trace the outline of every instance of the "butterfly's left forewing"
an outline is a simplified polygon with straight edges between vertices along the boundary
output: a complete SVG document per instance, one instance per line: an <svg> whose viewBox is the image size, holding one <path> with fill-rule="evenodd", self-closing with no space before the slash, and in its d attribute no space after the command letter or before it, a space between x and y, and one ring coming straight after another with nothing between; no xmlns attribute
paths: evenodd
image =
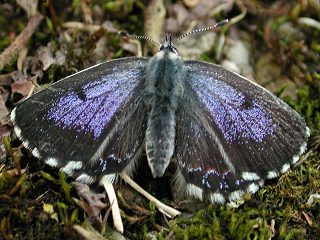
<svg viewBox="0 0 320 240"><path fill-rule="evenodd" d="M77 179L84 182L91 182L100 180L104 176L110 174L109 179L113 180L114 174L123 170L139 151L144 140L144 135L146 118L140 98L141 92L144 86L144 70L147 59L143 58L125 58L107 62L85 70L68 77L37 93L27 99L14 110L11 115L16 133L23 143L35 156L43 159L49 164L60 168Z"/></svg>
<svg viewBox="0 0 320 240"><path fill-rule="evenodd" d="M303 119L285 103L266 90L244 78L219 66L197 61L185 61L188 71L184 95L177 113L177 127L176 156L180 170L180 177L186 184L188 193L199 198L206 196L213 202L221 202L240 199L245 192L255 192L263 183L265 179L277 177L281 173L286 172L290 166L296 163L306 147L306 143L309 132Z"/></svg>

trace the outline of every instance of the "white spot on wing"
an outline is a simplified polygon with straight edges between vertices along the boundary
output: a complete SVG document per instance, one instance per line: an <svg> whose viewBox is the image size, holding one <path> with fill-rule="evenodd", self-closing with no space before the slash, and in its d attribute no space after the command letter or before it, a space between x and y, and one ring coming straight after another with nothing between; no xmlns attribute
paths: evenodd
<svg viewBox="0 0 320 240"><path fill-rule="evenodd" d="M84 174L79 175L76 179L76 181L77 181L89 184L90 182L91 184L94 180L94 179L93 177L88 175L89 174L82 173Z"/></svg>
<svg viewBox="0 0 320 240"><path fill-rule="evenodd" d="M14 125L14 131L16 135L19 139L22 139L21 130L18 126Z"/></svg>
<svg viewBox="0 0 320 240"><path fill-rule="evenodd" d="M257 173L253 172L243 172L242 174L242 178L247 181L257 180L261 179L260 178Z"/></svg>
<svg viewBox="0 0 320 240"><path fill-rule="evenodd" d="M14 122L16 118L16 108L14 108L11 112L10 116L10 120Z"/></svg>
<svg viewBox="0 0 320 240"><path fill-rule="evenodd" d="M45 160L46 164L47 164L53 167L57 167L58 163L58 161L54 158L48 158Z"/></svg>
<svg viewBox="0 0 320 240"><path fill-rule="evenodd" d="M287 163L288 164L285 164L282 166L281 173L284 173L288 171L290 167L291 166Z"/></svg>
<svg viewBox="0 0 320 240"><path fill-rule="evenodd" d="M259 187L256 183L252 183L248 186L247 191L253 194L257 192L259 188Z"/></svg>
<svg viewBox="0 0 320 240"><path fill-rule="evenodd" d="M299 155L295 155L292 159L292 163L294 164L298 162L300 158L300 156Z"/></svg>
<svg viewBox="0 0 320 240"><path fill-rule="evenodd" d="M40 153L38 149L36 148L34 148L31 153L32 153L33 156L37 158L40 158Z"/></svg>
<svg viewBox="0 0 320 240"><path fill-rule="evenodd" d="M306 128L306 136L309 137L310 137L310 130L307 126Z"/></svg>
<svg viewBox="0 0 320 240"><path fill-rule="evenodd" d="M30 149L30 145L29 141L25 140L22 142L25 147L25 148Z"/></svg>
<svg viewBox="0 0 320 240"><path fill-rule="evenodd" d="M229 198L230 201L235 201L241 199L244 194L244 191L242 190L236 190L238 191L234 191L230 193Z"/></svg>
<svg viewBox="0 0 320 240"><path fill-rule="evenodd" d="M193 196L201 200L202 202L203 198L203 190L199 187L193 184L188 183L186 186L186 192L188 195Z"/></svg>
<svg viewBox="0 0 320 240"><path fill-rule="evenodd" d="M276 171L269 171L267 175L267 179L272 179L277 177L278 175Z"/></svg>
<svg viewBox="0 0 320 240"><path fill-rule="evenodd" d="M62 168L61 169L61 170L70 175L75 171L73 170L78 170L82 168L82 162L80 161L71 161L67 163L67 165Z"/></svg>
<svg viewBox="0 0 320 240"><path fill-rule="evenodd" d="M307 145L306 141L305 143L304 143L301 145L299 155L301 155L305 152Z"/></svg>
<svg viewBox="0 0 320 240"><path fill-rule="evenodd" d="M220 193L212 193L211 195L210 193L209 200L213 203L217 203L221 204L225 203L225 199L223 195Z"/></svg>
<svg viewBox="0 0 320 240"><path fill-rule="evenodd" d="M104 182L111 183L113 183L115 180L117 175L115 174L107 174L103 176L100 181L100 183L102 186Z"/></svg>

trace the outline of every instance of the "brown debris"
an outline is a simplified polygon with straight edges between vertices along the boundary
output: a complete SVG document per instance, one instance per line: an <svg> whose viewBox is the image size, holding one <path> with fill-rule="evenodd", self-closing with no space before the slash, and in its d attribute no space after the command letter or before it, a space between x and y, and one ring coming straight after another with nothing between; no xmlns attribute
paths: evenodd
<svg viewBox="0 0 320 240"><path fill-rule="evenodd" d="M29 81L26 76L18 74L20 76L18 80L14 82L11 86L12 92L12 94L21 94L23 97L28 96L33 89L34 87L34 83L33 85L32 81Z"/></svg>
<svg viewBox="0 0 320 240"><path fill-rule="evenodd" d="M312 227L313 223L313 222L309 215L304 211L302 211L302 213L310 227Z"/></svg>
<svg viewBox="0 0 320 240"><path fill-rule="evenodd" d="M5 116L9 114L9 112L5 104L5 101L2 95L0 95L0 120L1 124L3 124L3 120ZM2 137L2 130L4 129L0 128L0 131ZM1 125L0 127L2 127Z"/></svg>
<svg viewBox="0 0 320 240"><path fill-rule="evenodd" d="M84 199L80 199L73 198L73 199L77 205L83 209L89 216L93 221L97 221L101 223L100 213L102 209L106 208L106 204L101 201L100 199L105 198L105 194L98 194L94 192L92 192L88 185L78 182L73 182L73 184L79 196Z"/></svg>

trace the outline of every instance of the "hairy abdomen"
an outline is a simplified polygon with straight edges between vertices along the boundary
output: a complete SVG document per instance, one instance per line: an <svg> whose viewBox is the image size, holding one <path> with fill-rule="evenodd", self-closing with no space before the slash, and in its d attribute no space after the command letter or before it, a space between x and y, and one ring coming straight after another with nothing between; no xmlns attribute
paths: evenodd
<svg viewBox="0 0 320 240"><path fill-rule="evenodd" d="M161 177L164 173L169 164L174 151L175 131L175 115L174 111L171 107L167 106L157 106L151 110L148 121L146 135L146 150L148 162L153 175L153 177Z"/></svg>
<svg viewBox="0 0 320 240"><path fill-rule="evenodd" d="M174 151L175 141L175 128L176 124L175 119L175 112L178 106L179 100L183 94L185 72L182 60L175 54L169 51L160 52L150 60L146 73L146 86L144 94L144 100L149 111L146 135L146 152L149 166L154 177L162 177L169 164Z"/></svg>

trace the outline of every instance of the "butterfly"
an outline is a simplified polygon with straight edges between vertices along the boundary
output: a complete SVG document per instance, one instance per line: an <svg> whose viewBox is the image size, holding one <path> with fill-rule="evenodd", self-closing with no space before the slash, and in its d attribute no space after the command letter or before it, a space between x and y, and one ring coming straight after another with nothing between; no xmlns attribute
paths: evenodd
<svg viewBox="0 0 320 240"><path fill-rule="evenodd" d="M113 182L120 172L132 173L136 162L142 154L146 154L152 177L162 177L171 161L175 161L177 166L177 183L189 196L215 203L222 203L240 200L245 193L254 193L263 185L265 180L275 178L284 173L297 162L305 150L310 132L302 117L285 103L267 90L243 77L220 66L202 61L184 61L179 56L169 36L152 58L140 57L129 57L108 61L94 66L67 77L36 93L19 104L11 113L15 134L35 157L42 159L50 166L57 167L80 182L91 183Z"/></svg>

